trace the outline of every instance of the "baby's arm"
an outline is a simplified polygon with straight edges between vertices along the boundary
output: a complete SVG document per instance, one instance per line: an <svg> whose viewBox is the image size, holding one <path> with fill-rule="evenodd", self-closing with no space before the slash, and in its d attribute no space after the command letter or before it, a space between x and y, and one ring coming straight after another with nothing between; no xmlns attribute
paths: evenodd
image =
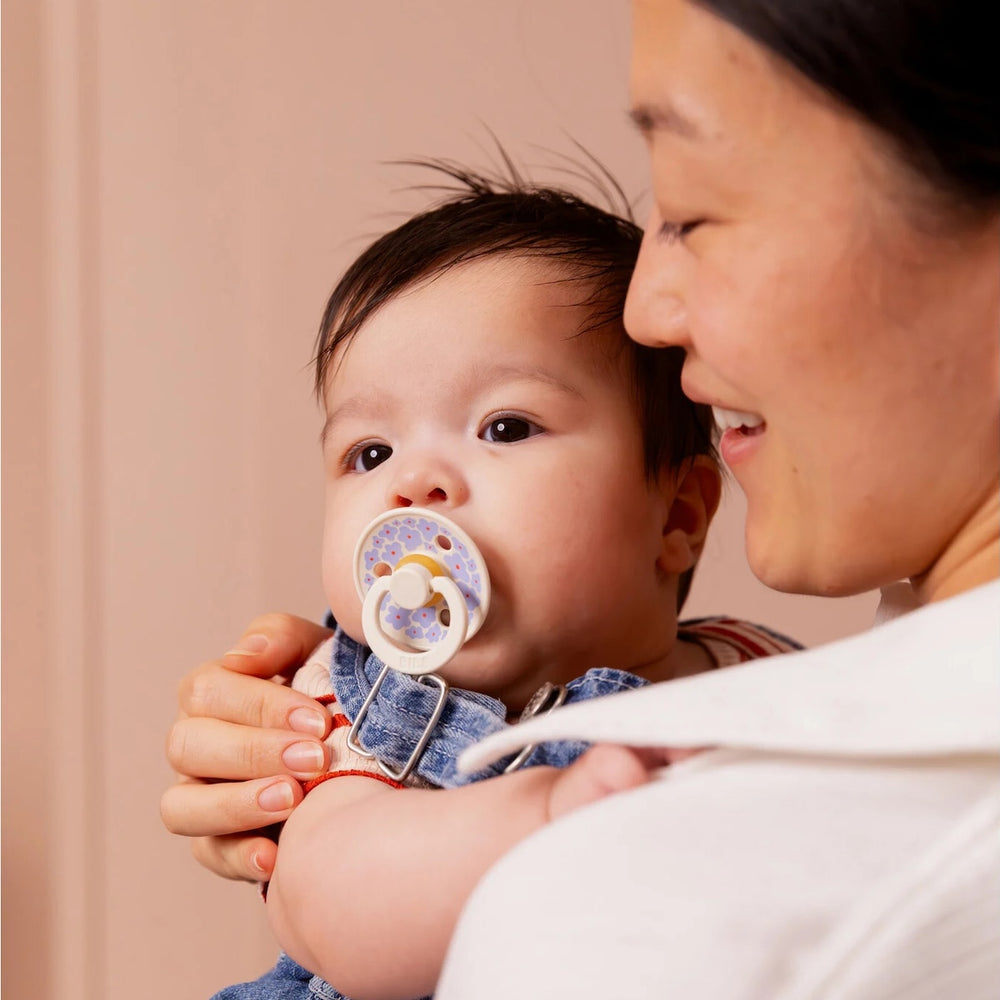
<svg viewBox="0 0 1000 1000"><path fill-rule="evenodd" d="M365 777L344 776L326 781L314 789L288 820L283 831L267 903L271 924L282 947L296 960L356 1000L407 1000L433 992L460 909L482 874L512 846L553 819L608 794L643 784L650 774L641 756L620 747L603 746L592 749L565 771L540 766L453 790L394 789Z"/></svg>

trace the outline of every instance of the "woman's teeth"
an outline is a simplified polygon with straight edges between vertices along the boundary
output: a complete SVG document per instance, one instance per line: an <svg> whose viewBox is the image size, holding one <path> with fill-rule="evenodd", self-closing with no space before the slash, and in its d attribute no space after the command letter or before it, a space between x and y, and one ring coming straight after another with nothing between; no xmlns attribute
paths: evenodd
<svg viewBox="0 0 1000 1000"><path fill-rule="evenodd" d="M730 429L738 429L746 433L750 433L764 426L764 420L759 416L748 412L726 409L719 407L713 407L713 413L721 434Z"/></svg>

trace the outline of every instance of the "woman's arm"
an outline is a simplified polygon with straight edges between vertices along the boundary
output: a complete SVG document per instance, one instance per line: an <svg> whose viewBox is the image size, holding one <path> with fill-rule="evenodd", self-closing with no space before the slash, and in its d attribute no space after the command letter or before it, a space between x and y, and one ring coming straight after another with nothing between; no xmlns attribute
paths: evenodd
<svg viewBox="0 0 1000 1000"><path fill-rule="evenodd" d="M203 664L182 679L179 690L180 716L168 734L167 757L178 774L178 782L165 791L161 801L162 820L170 831L194 838L191 850L198 861L214 872L225 877L255 881L269 877L277 848L263 828L286 819L302 797L300 782L325 772L329 754L322 740L331 727L329 713L309 697L273 680L293 673L330 631L309 621L286 614L269 614L254 620L234 648L220 658Z"/></svg>
<svg viewBox="0 0 1000 1000"><path fill-rule="evenodd" d="M607 795L643 784L650 774L643 757L621 747L602 746L592 749L565 771L540 766L454 790L393 789L373 779L348 776L331 779L316 787L286 823L268 896L268 914L280 945L297 961L357 1000L401 1000L432 993L460 910L483 873L512 846L553 819Z"/></svg>

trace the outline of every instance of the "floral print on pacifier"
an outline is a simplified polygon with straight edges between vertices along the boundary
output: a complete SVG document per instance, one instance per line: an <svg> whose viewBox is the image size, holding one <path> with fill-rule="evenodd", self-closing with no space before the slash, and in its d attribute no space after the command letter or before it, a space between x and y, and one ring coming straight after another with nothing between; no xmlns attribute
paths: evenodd
<svg viewBox="0 0 1000 1000"><path fill-rule="evenodd" d="M373 520L363 532L356 547L354 560L356 588L363 601L362 624L367 644L387 666L411 675L430 674L444 666L481 627L490 606L490 582L482 554L468 535L444 515L424 508L408 507L391 510Z"/></svg>

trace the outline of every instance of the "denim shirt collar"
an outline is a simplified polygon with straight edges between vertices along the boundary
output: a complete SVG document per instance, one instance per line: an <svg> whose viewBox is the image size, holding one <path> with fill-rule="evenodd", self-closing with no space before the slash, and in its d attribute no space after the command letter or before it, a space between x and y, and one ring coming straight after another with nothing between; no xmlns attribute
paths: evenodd
<svg viewBox="0 0 1000 1000"><path fill-rule="evenodd" d="M443 713L415 769L415 773L439 787L455 787L501 774L515 755L507 756L471 774L458 772L457 761L459 753L488 736L510 727L504 703L481 693L452 687L448 693ZM359 743L383 762L397 768L404 765L424 731L438 699L438 691L405 674L389 671L359 730ZM353 721L385 664L365 647L337 628L330 663L330 680L341 709ZM628 672L610 668L595 668L568 683L565 703L578 702L647 685L649 681ZM590 745L587 741L573 740L538 744L524 762L524 766L547 765L566 767Z"/></svg>

